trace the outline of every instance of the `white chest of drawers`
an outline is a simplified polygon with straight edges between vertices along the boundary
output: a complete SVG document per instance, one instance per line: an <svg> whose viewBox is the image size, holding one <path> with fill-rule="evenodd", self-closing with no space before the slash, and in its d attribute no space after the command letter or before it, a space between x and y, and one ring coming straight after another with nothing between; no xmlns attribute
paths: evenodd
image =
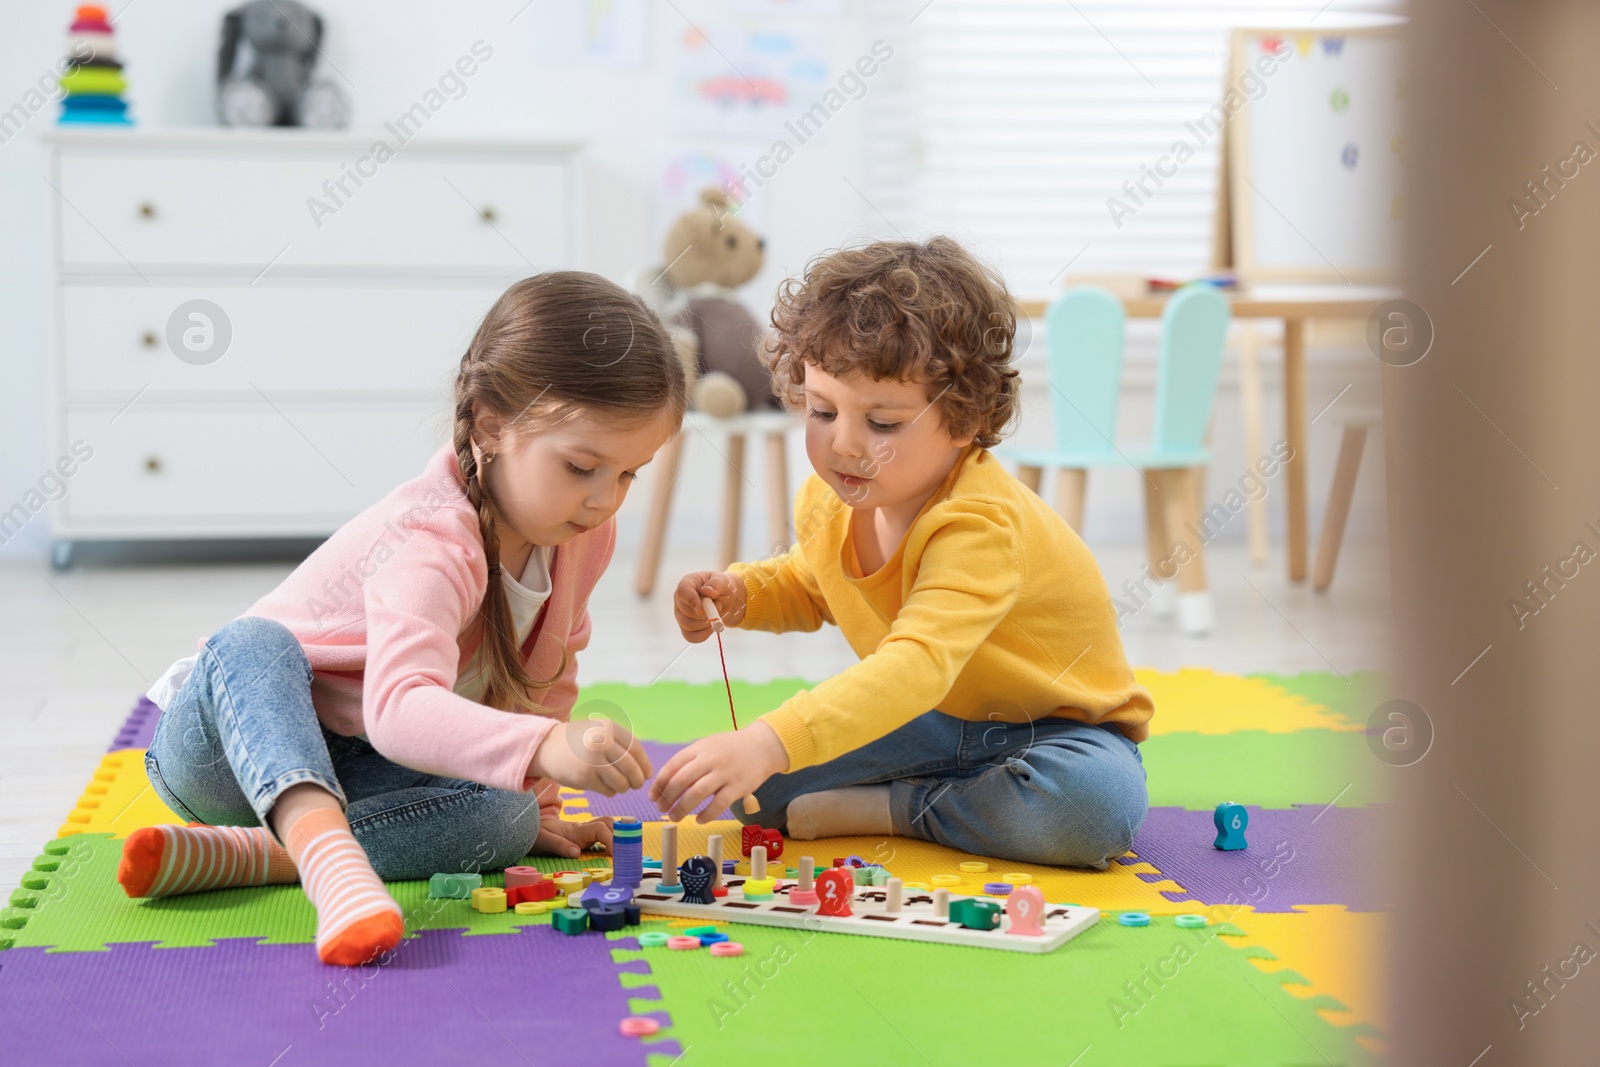
<svg viewBox="0 0 1600 1067"><path fill-rule="evenodd" d="M374 138L289 130L100 131L56 130L47 135L48 263L52 412L49 456L64 486L49 504L54 563L68 565L74 541L324 536L420 469L450 432L449 394L455 368L483 314L508 284L531 273L578 265L577 145L567 142L417 140L374 154Z"/></svg>

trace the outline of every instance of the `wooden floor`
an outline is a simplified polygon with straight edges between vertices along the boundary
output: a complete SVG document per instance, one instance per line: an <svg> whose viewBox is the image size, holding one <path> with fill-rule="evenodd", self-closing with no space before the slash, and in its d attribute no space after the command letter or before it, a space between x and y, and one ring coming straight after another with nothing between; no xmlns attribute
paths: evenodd
<svg viewBox="0 0 1600 1067"><path fill-rule="evenodd" d="M175 659L195 651L197 640L240 613L294 568L292 557L270 562L140 563L85 560L68 572L52 571L45 563L0 564L0 669L10 682L0 694L0 896L9 895L44 843L52 838L136 697ZM1162 669L1205 665L1221 671L1349 671L1387 667L1388 564L1379 543L1348 543L1334 587L1324 595L1286 583L1280 549L1268 568L1251 568L1242 545L1211 545L1206 558L1216 601L1217 631L1207 638L1185 638L1148 610L1128 618L1121 632L1131 663ZM705 681L721 678L714 646L686 646L670 619L670 579L704 565L709 551L673 550L662 568L669 586L644 603L632 591L633 559L620 557L591 600L595 637L581 659L580 679L647 683L659 678ZM797 676L821 680L856 660L836 629L811 634L781 635L734 632L726 646L732 673L750 681ZM1113 594L1142 571L1143 549L1130 546L1096 551Z"/></svg>

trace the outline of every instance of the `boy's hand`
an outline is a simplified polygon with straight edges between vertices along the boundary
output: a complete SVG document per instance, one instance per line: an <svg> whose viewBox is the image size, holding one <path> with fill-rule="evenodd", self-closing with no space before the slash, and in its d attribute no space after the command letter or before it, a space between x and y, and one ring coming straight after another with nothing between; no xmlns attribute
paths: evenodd
<svg viewBox="0 0 1600 1067"><path fill-rule="evenodd" d="M789 761L783 744L771 727L759 720L745 729L716 734L697 741L675 754L659 772L649 791L649 799L672 820L681 819L710 799L695 821L703 823L713 820L732 803L751 793L772 775L787 770Z"/></svg>
<svg viewBox="0 0 1600 1067"><path fill-rule="evenodd" d="M550 778L562 785L581 790L591 790L610 796L640 788L652 773L652 767L642 747L627 729L611 721L591 719L587 721L558 723L536 749L528 772L530 776Z"/></svg>
<svg viewBox="0 0 1600 1067"><path fill-rule="evenodd" d="M736 626L744 619L747 591L743 578L728 572L705 571L690 574L681 579L674 593L673 603L676 620L685 639L693 643L703 642L712 634L713 629L701 602L702 598L712 599L726 627Z"/></svg>
<svg viewBox="0 0 1600 1067"><path fill-rule="evenodd" d="M590 846L599 841L605 845L605 855L611 853L613 839L612 834L611 817L596 818L582 823L566 822L557 817L546 816L541 819L540 830L531 850L534 854L576 858L589 851Z"/></svg>

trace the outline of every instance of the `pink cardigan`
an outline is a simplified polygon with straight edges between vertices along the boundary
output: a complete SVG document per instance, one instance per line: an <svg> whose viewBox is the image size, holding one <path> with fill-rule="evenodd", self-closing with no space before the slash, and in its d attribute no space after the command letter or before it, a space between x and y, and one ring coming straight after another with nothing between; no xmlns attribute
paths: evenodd
<svg viewBox="0 0 1600 1067"><path fill-rule="evenodd" d="M558 546L551 563L551 592L522 648L526 670L536 680L561 675L550 688L532 691L539 714L509 714L454 694L453 685L477 648L482 628L475 616L487 589L488 573L476 510L466 496L453 448L445 445L432 456L420 477L403 484L347 522L279 584L242 614L270 618L283 624L296 636L313 670L312 699L320 721L333 733L365 736L381 756L426 773L472 780L496 788L525 792L537 789L544 812L559 811L556 782L526 776L534 751L558 721L568 721L577 692L576 656L589 642L588 596L611 558L615 543L614 518Z"/></svg>

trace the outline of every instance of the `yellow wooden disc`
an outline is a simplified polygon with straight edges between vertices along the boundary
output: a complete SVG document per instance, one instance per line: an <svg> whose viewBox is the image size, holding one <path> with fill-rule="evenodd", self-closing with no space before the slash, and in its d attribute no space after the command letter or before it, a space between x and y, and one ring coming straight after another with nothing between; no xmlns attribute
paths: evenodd
<svg viewBox="0 0 1600 1067"><path fill-rule="evenodd" d="M492 887L480 887L472 890L470 901L471 905L474 909L486 914L501 913L507 911L506 894L502 888Z"/></svg>
<svg viewBox="0 0 1600 1067"><path fill-rule="evenodd" d="M987 863L979 861L967 861L959 864L959 870L965 873L982 873L988 871L989 867Z"/></svg>

